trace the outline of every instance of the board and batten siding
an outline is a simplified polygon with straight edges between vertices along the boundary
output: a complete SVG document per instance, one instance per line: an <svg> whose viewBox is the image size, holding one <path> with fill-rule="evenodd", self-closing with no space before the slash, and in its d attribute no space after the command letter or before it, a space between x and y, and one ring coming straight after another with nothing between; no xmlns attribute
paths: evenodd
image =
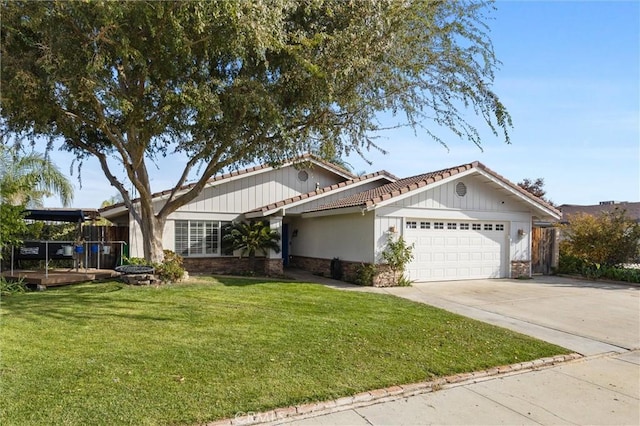
<svg viewBox="0 0 640 426"><path fill-rule="evenodd" d="M520 199L490 183L482 176L471 175L442 184L397 201L387 206L377 209L379 225L375 226L380 234L376 237L378 241L378 258L383 249L381 243L384 239L382 234L392 226L396 226L402 236L403 232L404 221L398 225L399 218L415 218L469 221L489 221L504 222L508 233L508 241L503 242L508 246L508 260L530 260L530 247L532 211L528 205ZM462 197L456 194L456 185L461 181L467 186L467 194ZM522 228L522 235L517 231Z"/></svg>
<svg viewBox="0 0 640 426"><path fill-rule="evenodd" d="M277 201L315 190L317 185L322 186L330 186L346 179L320 167L308 168L304 169L308 174L308 178L305 182L298 178L299 170L290 165L285 167L241 175L205 188L193 201L182 207L168 217L163 234L163 248L171 250L175 250L174 233L174 220L198 220L231 221L237 218L240 214ZM130 241L129 253L130 257L143 257L142 234L140 228L131 215L129 215ZM153 202L155 211L159 211L165 201L160 199Z"/></svg>
<svg viewBox="0 0 640 426"><path fill-rule="evenodd" d="M359 213L318 217L295 220L290 226L297 230L297 235L291 239L290 255L324 259L340 258L340 260L372 263L374 259L374 213L370 212L363 215Z"/></svg>
<svg viewBox="0 0 640 426"><path fill-rule="evenodd" d="M511 222L510 237L510 261L531 261L531 232L532 234L531 220L527 221L523 220L521 221L515 221ZM522 236L519 231L519 230L522 230Z"/></svg>
<svg viewBox="0 0 640 426"><path fill-rule="evenodd" d="M374 256L376 263L383 263L384 261L382 254L386 248L390 238L396 238L402 234L403 218L401 217L384 216L382 217L376 217L375 224L375 233L374 237L375 241L375 251Z"/></svg>
<svg viewBox="0 0 640 426"><path fill-rule="evenodd" d="M391 204L396 207L410 207L424 209L454 209L474 211L500 212L505 211L523 211L522 201L500 190L496 191L498 187L486 182L485 177L469 175L460 179L451 181L434 187L425 191L420 192ZM464 183L467 190L466 195L462 196L456 195L456 185L460 182Z"/></svg>
<svg viewBox="0 0 640 426"><path fill-rule="evenodd" d="M234 179L228 182L220 182L204 189L201 194L188 204L182 207L178 211L200 212L243 213L285 199L301 194L307 193L315 190L316 186L325 187L345 180L345 179L319 167L304 169L308 174L307 181L302 181L297 177L300 171L291 166L281 168L267 171Z"/></svg>

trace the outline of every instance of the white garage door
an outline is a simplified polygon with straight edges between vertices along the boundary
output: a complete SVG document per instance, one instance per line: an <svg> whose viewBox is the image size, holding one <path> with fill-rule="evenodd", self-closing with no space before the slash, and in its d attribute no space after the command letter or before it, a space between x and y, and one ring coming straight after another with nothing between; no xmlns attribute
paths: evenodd
<svg viewBox="0 0 640 426"><path fill-rule="evenodd" d="M508 246L506 238L507 234L507 224L503 222L491 221L461 221L441 220L407 219L405 223L404 235L406 242L416 244L413 251L414 259L408 266L407 272L410 279L417 282L424 281L474 279L485 278L497 278L506 276L505 257L505 251Z"/></svg>

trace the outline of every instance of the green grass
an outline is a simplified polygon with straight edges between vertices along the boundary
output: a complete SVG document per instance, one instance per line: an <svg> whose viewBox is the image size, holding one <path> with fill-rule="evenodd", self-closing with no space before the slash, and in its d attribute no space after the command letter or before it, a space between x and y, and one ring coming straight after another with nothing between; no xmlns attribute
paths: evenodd
<svg viewBox="0 0 640 426"><path fill-rule="evenodd" d="M194 424L232 416L238 412L259 411L311 401L330 399L380 387L426 380L440 376L566 353L565 349L427 306L389 296L333 290L320 285L227 278L207 278L197 283L158 287L128 287L116 282L80 285L5 297L1 304L0 424L113 425Z"/></svg>

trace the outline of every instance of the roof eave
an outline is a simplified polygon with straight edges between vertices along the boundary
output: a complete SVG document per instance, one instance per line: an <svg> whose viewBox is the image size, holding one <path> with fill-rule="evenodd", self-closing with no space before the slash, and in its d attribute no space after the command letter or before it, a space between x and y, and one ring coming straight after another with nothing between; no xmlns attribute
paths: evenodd
<svg viewBox="0 0 640 426"><path fill-rule="evenodd" d="M524 193L524 190L520 191L515 188L509 183L487 170L482 166L472 169L493 182L514 196L515 196L529 205L542 214L541 219L546 218L551 218L557 220L561 220L561 213L554 208L546 205L543 201L532 195L528 195Z"/></svg>

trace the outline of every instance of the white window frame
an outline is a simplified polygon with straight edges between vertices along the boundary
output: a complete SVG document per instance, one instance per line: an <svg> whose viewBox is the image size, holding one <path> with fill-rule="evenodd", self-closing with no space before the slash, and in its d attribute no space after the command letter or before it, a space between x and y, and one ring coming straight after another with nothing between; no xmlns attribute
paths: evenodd
<svg viewBox="0 0 640 426"><path fill-rule="evenodd" d="M223 227L232 222L226 221L187 219L185 220L176 220L174 224L174 246L175 252L181 256L190 258L201 257L216 257L225 256L222 252L222 247ZM187 233L186 238L183 233L185 223ZM208 237L216 238L214 241ZM184 247L186 241L186 251Z"/></svg>

